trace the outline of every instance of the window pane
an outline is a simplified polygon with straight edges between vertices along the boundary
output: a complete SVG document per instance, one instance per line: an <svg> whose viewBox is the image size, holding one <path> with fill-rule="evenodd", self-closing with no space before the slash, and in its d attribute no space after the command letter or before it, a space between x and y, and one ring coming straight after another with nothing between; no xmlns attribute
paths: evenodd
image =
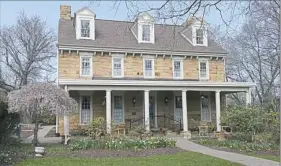
<svg viewBox="0 0 281 166"><path fill-rule="evenodd" d="M181 76L181 61L174 61L174 77L176 78L180 78Z"/></svg>
<svg viewBox="0 0 281 166"><path fill-rule="evenodd" d="M142 28L143 32L142 30L142 40L145 41L150 41L150 25L143 25Z"/></svg>
<svg viewBox="0 0 281 166"><path fill-rule="evenodd" d="M88 20L81 20L81 37L90 37L90 21Z"/></svg>
<svg viewBox="0 0 281 166"><path fill-rule="evenodd" d="M145 76L151 77L152 75L153 70L152 67L152 60L145 60Z"/></svg>
<svg viewBox="0 0 281 166"><path fill-rule="evenodd" d="M203 44L203 29L197 29L196 32L196 44Z"/></svg>
<svg viewBox="0 0 281 166"><path fill-rule="evenodd" d="M90 96L82 96L81 99L82 99L81 104L81 123L84 124L88 124L90 121Z"/></svg>
<svg viewBox="0 0 281 166"><path fill-rule="evenodd" d="M176 107L177 108L182 108L182 97L180 96L175 96L175 101L176 105L175 103Z"/></svg>
<svg viewBox="0 0 281 166"><path fill-rule="evenodd" d="M207 77L207 66L206 62L200 62L200 77L205 78Z"/></svg>
<svg viewBox="0 0 281 166"><path fill-rule="evenodd" d="M90 72L91 68L91 66L90 62L91 64L90 59L92 59L88 57L84 57L80 60L82 60L81 64L82 68L82 75L85 75L83 76L88 75L86 76L90 75L91 71Z"/></svg>
<svg viewBox="0 0 281 166"><path fill-rule="evenodd" d="M113 121L117 124L123 123L123 103L122 96L114 96L114 104L113 117Z"/></svg>
<svg viewBox="0 0 281 166"><path fill-rule="evenodd" d="M121 76L122 74L122 58L114 58L113 61L113 75L116 76Z"/></svg>

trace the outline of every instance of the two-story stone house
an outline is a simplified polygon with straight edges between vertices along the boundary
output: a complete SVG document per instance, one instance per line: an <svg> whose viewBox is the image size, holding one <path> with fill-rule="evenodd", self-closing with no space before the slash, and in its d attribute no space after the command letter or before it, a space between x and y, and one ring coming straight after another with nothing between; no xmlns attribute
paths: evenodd
<svg viewBox="0 0 281 166"><path fill-rule="evenodd" d="M185 134L192 127L191 120L216 122L216 130L220 132L220 112L224 105L225 93L246 92L246 101L250 104L250 88L255 84L244 82L225 82L225 60L227 52L207 36L207 25L201 20L193 18L181 25L164 25L155 23L153 18L147 13L140 14L133 22L97 19L95 13L87 8L82 8L71 17L71 6L61 6L58 37L58 84L67 91L79 104L78 114L58 118L57 124L60 134L66 133L80 126L87 125L94 117L104 117L107 122L107 132L111 133L111 123L130 125L133 121L144 126L148 131L152 128L165 127L171 129L182 128Z"/></svg>

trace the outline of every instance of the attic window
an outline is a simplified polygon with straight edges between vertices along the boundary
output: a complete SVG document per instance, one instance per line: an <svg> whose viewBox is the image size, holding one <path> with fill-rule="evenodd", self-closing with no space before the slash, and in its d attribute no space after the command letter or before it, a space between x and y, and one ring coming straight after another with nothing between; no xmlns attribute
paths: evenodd
<svg viewBox="0 0 281 166"><path fill-rule="evenodd" d="M142 25L142 41L148 41L149 43L150 39L150 25Z"/></svg>
<svg viewBox="0 0 281 166"><path fill-rule="evenodd" d="M90 38L90 20L81 20L81 37L86 38Z"/></svg>
<svg viewBox="0 0 281 166"><path fill-rule="evenodd" d="M203 44L204 35L203 34L203 30L201 27L200 29L196 29L196 44Z"/></svg>

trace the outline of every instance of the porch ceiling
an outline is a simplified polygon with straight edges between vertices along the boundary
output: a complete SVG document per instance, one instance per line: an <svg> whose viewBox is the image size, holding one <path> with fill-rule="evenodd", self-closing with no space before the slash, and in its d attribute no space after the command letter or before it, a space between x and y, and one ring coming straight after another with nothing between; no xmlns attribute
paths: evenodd
<svg viewBox="0 0 281 166"><path fill-rule="evenodd" d="M131 90L135 91L142 90L148 90L179 91L183 90L192 91L215 91L236 92L241 92L248 91L250 88L255 86L257 84L250 82L221 82L199 81L182 81L176 80L172 81L148 80L81 80L59 79L59 85L63 86L67 85L69 90L127 90L125 91Z"/></svg>

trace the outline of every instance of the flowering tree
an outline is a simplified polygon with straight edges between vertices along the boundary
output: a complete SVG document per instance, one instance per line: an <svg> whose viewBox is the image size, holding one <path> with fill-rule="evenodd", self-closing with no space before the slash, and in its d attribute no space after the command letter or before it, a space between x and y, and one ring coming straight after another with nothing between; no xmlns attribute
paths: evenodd
<svg viewBox="0 0 281 166"><path fill-rule="evenodd" d="M47 114L50 115L67 115L77 110L77 102L69 96L69 94L62 89L53 84L47 83L38 83L36 84L23 86L21 89L13 91L8 94L9 112L18 112L21 114L27 114L32 117L35 122L34 133L33 145L37 146L38 142L37 138L39 122L40 118Z"/></svg>

